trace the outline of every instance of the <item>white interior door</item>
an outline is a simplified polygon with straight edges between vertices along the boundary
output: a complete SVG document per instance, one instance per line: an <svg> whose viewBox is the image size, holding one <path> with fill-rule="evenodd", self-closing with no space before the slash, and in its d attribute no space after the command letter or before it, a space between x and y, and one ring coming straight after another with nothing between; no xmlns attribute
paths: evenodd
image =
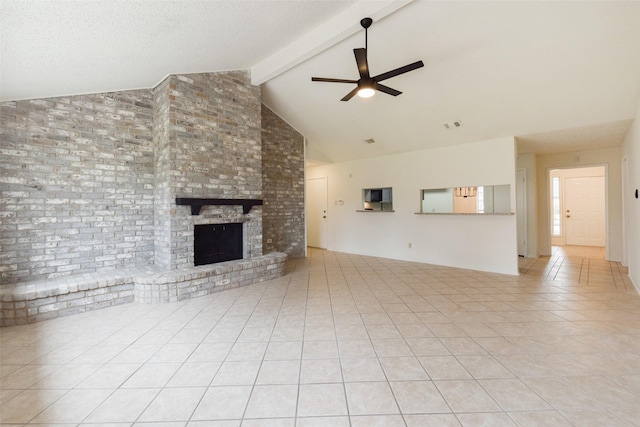
<svg viewBox="0 0 640 427"><path fill-rule="evenodd" d="M605 246L605 177L579 177L565 179L565 215L566 245L592 246Z"/></svg>
<svg viewBox="0 0 640 427"><path fill-rule="evenodd" d="M517 228L518 250L518 256L527 257L526 209L526 169L518 169L516 179L516 214Z"/></svg>
<svg viewBox="0 0 640 427"><path fill-rule="evenodd" d="M327 210L328 206L327 191L327 177L311 179L307 179L307 244L308 246L326 249L327 221Z"/></svg>

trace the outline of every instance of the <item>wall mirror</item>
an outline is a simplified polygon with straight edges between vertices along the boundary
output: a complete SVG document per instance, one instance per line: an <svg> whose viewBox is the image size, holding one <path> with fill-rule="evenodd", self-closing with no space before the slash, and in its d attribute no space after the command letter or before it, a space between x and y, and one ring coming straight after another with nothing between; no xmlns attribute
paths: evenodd
<svg viewBox="0 0 640 427"><path fill-rule="evenodd" d="M428 214L511 214L510 185L457 187L421 190L421 213Z"/></svg>

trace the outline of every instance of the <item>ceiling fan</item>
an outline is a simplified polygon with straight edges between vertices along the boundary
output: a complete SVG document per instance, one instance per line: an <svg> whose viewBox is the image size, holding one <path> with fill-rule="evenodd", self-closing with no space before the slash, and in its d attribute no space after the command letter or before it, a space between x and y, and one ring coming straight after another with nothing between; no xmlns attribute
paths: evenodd
<svg viewBox="0 0 640 427"><path fill-rule="evenodd" d="M354 53L359 72L360 79L356 80L314 77L313 76L311 81L339 83L354 83L358 86L341 99L341 101L347 101L357 94L361 97L365 98L373 96L376 90L394 96L399 96L402 92L379 83L382 81L400 75L424 66L423 61L418 61L372 77L370 76L367 58L367 31L373 22L371 18L363 18L360 22L361 26L365 29L365 48L358 48L354 49Z"/></svg>

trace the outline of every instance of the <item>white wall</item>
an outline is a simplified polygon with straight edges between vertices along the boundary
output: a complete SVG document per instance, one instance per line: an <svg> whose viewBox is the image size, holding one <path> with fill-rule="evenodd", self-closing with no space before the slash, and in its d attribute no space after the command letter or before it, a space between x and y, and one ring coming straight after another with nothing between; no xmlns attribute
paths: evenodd
<svg viewBox="0 0 640 427"><path fill-rule="evenodd" d="M537 223L538 255L551 255L549 192L549 170L557 168L577 168L591 166L604 165L606 169L606 176L607 184L606 188L607 218L607 259L613 261L622 261L622 192L621 149L616 147L602 149L538 155L536 160L537 170Z"/></svg>
<svg viewBox="0 0 640 427"><path fill-rule="evenodd" d="M467 144L308 168L307 179L327 176L329 189L328 235L327 250L413 261L514 275L518 275L516 223L515 215L415 215L420 211L421 189L484 185L511 185L511 210L515 213L515 144L513 136ZM355 212L362 209L362 188L393 187L393 204L395 212Z"/></svg>
<svg viewBox="0 0 640 427"><path fill-rule="evenodd" d="M629 268L629 275L639 293L640 291L640 199L635 199L635 191L640 191L640 106L639 106L635 121L625 138L622 148L622 161L626 165L624 186L625 192L623 195L624 213L623 211L625 229L624 230L625 238L624 240L626 252L625 260Z"/></svg>

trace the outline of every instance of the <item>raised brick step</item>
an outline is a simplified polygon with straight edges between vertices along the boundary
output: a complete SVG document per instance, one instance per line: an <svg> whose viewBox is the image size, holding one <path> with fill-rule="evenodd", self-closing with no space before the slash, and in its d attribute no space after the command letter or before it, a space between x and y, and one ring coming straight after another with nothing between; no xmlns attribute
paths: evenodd
<svg viewBox="0 0 640 427"><path fill-rule="evenodd" d="M148 303L169 303L206 295L223 290L270 280L283 276L286 254L277 252L253 258L169 271L159 271L157 267L151 266L132 268L126 268L105 272L85 274L8 286L0 286L0 299L2 306L0 313L0 326L9 326L30 323L131 302Z"/></svg>

